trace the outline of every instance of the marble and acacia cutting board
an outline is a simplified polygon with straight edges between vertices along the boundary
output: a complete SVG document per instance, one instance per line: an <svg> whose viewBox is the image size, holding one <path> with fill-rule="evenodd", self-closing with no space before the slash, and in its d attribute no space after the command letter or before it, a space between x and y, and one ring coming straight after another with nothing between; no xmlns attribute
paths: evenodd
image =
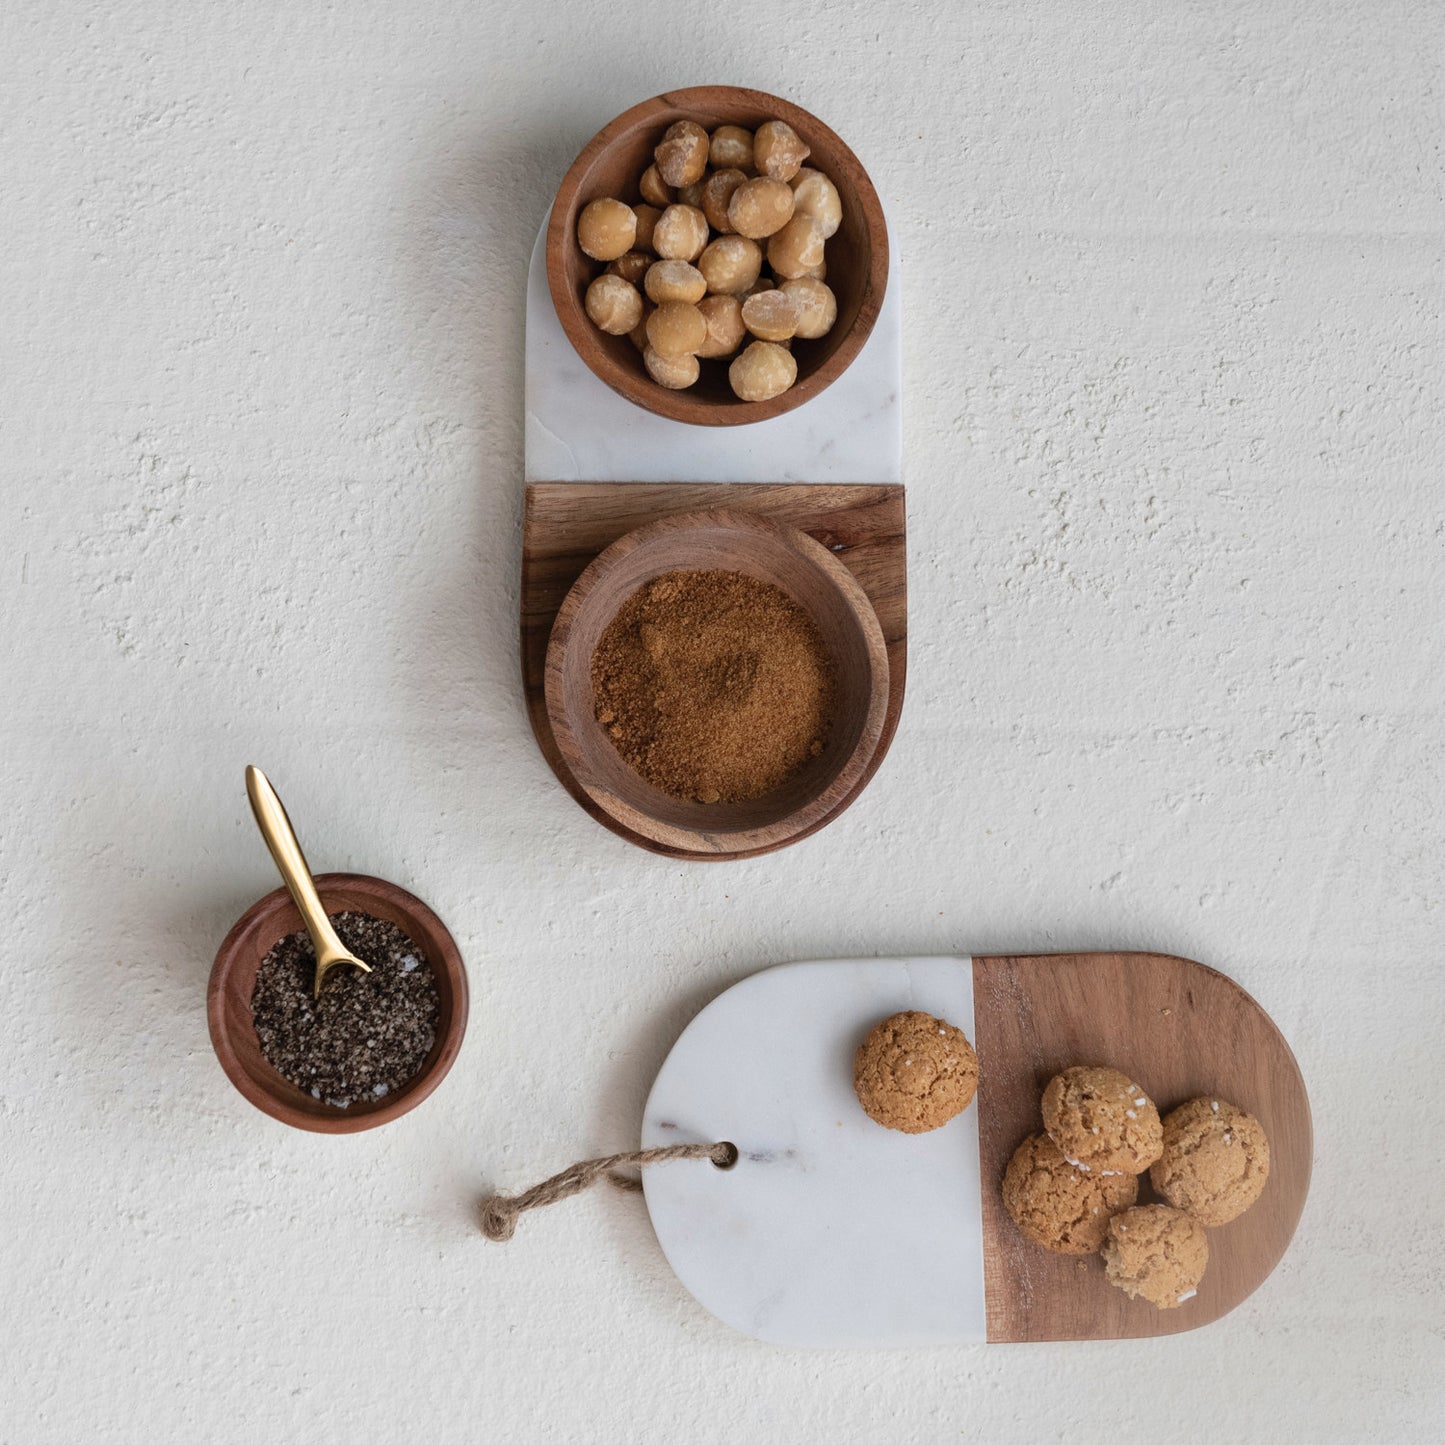
<svg viewBox="0 0 1445 1445"><path fill-rule="evenodd" d="M740 1160L728 1171L690 1160L645 1170L646 1201L663 1251L683 1284L709 1311L748 1335L791 1346L844 1347L1139 1337L1184 1332L1221 1317L1259 1287L1283 1255L1302 1211L1311 1171L1312 1135L1307 1095L1293 1055L1273 1022L1239 986L1211 968L1173 956L1137 953L879 959L786 964L752 975L717 998L686 1028L657 1076L645 1113L642 1145L726 1139L737 1145ZM1163 1110L1198 1094L1219 1094L1260 1117L1271 1141L1272 1175L1258 1204L1227 1227L1210 1231L1210 1265L1195 1300L1163 1312L1108 1285L1100 1259L1056 1256L1023 1241L1002 1206L998 1188L1012 1150L1039 1125L1039 1096L1053 1072L1078 1061L1110 1063L1135 1078ZM893 1012L916 1008L947 1018L969 1032L980 1056L977 1104L939 1130L913 1137L885 1130L864 1116L852 1092L852 1054L870 1027Z"/></svg>

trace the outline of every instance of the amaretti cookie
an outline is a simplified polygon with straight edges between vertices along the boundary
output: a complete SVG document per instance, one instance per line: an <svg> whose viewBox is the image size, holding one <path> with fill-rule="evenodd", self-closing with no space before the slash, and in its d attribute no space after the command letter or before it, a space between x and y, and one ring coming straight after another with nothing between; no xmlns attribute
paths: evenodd
<svg viewBox="0 0 1445 1445"><path fill-rule="evenodd" d="M1156 1107L1132 1081L1115 1069L1095 1066L1073 1066L1053 1078L1045 1089L1042 1104L1044 1128L1069 1161L1085 1171L1106 1174L1140 1174L1160 1156L1162 1148L1162 1127Z"/></svg>
<svg viewBox="0 0 1445 1445"><path fill-rule="evenodd" d="M978 1060L970 1042L961 1029L921 1011L906 1011L885 1019L871 1030L854 1055L854 1088L862 1108L878 1124L907 1133L921 1133L939 1127L966 1109L975 1095L978 1079Z"/></svg>
<svg viewBox="0 0 1445 1445"><path fill-rule="evenodd" d="M1268 1178L1270 1163L1269 1142L1259 1121L1234 1105L1218 1098L1200 1097L1179 1106L1163 1119L1163 1153L1149 1170L1154 1189L1171 1204L1210 1228L1233 1221L1257 1200Z"/></svg>
<svg viewBox="0 0 1445 1445"><path fill-rule="evenodd" d="M1204 1227L1183 1212L1163 1205L1154 1204L1134 1207L1115 1215L1110 1221L1102 1248L1107 1279L1133 1298L1142 1297L1161 1309L1176 1308L1194 1297L1208 1261L1208 1245Z"/></svg>
<svg viewBox="0 0 1445 1445"><path fill-rule="evenodd" d="M1111 1217L1136 1203L1138 1178L1131 1174L1088 1174L1067 1161L1056 1144L1042 1132L1024 1141L1014 1153L1005 1172L1002 1189L1005 1207L1024 1236L1036 1245L1061 1254L1083 1255L1097 1252L1103 1244Z"/></svg>

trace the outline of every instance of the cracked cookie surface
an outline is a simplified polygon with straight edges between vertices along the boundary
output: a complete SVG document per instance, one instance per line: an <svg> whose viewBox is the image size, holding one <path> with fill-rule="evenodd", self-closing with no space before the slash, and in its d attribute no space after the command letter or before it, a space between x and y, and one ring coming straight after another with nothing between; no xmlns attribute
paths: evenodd
<svg viewBox="0 0 1445 1445"><path fill-rule="evenodd" d="M1260 1121L1236 1106L1216 1097L1198 1097L1179 1106L1163 1119L1163 1153L1149 1170L1154 1189L1167 1201L1210 1228L1228 1224L1256 1202L1267 1181L1270 1165L1269 1143Z"/></svg>
<svg viewBox="0 0 1445 1445"><path fill-rule="evenodd" d="M975 1050L961 1029L921 1011L904 1011L882 1021L871 1030L854 1055L854 1087L861 1106L875 1123L907 1133L921 1133L937 1128L967 1108L975 1094L979 1077Z"/></svg>
<svg viewBox="0 0 1445 1445"><path fill-rule="evenodd" d="M1142 1297L1160 1309L1176 1308L1194 1297L1208 1262L1208 1242L1203 1226L1181 1211L1164 1205L1152 1204L1127 1209L1111 1218L1102 1250L1107 1279L1133 1298Z"/></svg>
<svg viewBox="0 0 1445 1445"><path fill-rule="evenodd" d="M1140 1174L1159 1156L1162 1148L1162 1127L1157 1109L1138 1086L1118 1070L1100 1066L1072 1066L1054 1077L1045 1089L1041 1108L1045 1129L1069 1161L1087 1172Z"/></svg>
<svg viewBox="0 0 1445 1445"><path fill-rule="evenodd" d="M1040 1133L1025 1140L1015 1151L1005 1171L1002 1188L1004 1205L1023 1235L1033 1243L1056 1253L1080 1255L1098 1252L1104 1241L1111 1217L1136 1203L1139 1180L1133 1174L1088 1174L1070 1163L1048 1135Z"/></svg>

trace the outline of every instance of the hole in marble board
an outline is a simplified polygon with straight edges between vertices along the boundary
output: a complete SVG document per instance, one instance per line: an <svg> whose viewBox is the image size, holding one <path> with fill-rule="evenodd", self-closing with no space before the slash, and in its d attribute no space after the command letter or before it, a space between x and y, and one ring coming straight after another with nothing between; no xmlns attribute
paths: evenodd
<svg viewBox="0 0 1445 1445"><path fill-rule="evenodd" d="M739 1152L736 1146L730 1142L723 1141L722 1147L725 1152L725 1158L721 1160L715 1158L711 1161L718 1170L731 1170L738 1162Z"/></svg>

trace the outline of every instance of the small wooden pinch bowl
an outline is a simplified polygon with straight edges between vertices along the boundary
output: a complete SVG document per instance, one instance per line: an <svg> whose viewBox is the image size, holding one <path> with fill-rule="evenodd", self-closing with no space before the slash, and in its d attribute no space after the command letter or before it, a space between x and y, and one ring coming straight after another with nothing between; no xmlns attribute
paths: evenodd
<svg viewBox="0 0 1445 1445"><path fill-rule="evenodd" d="M695 425L736 425L764 420L791 411L819 394L848 368L866 342L882 305L889 269L889 237L877 193L857 157L835 132L798 105L760 91L730 86L700 86L672 91L636 105L609 123L587 144L563 179L547 224L546 257L549 288L564 331L589 370L615 391L654 414ZM743 402L732 392L727 377L728 358L703 361L701 378L689 389L672 391L652 380L629 337L604 334L588 318L583 304L587 287L606 267L584 255L577 242L577 218L592 200L610 196L636 205L639 181L667 127L680 120L693 120L709 131L725 123L752 129L772 118L791 124L812 150L804 164L827 175L838 190L843 208L842 225L826 243L827 279L839 305L836 323L825 337L791 343L799 374L791 389L765 402Z"/></svg>
<svg viewBox="0 0 1445 1445"><path fill-rule="evenodd" d="M595 558L568 592L554 622L546 657L545 692L548 719L564 763L592 800L613 818L647 839L701 857L781 847L837 813L866 772L882 737L887 707L889 669L884 636L869 599L848 569L821 544L800 531L748 512L721 509L671 515L623 536ZM627 599L653 578L673 570L721 570L737 572L780 587L815 621L837 669L837 696L832 724L823 752L776 790L752 801L711 804L675 798L650 783L624 761L596 716L590 662L602 633Z"/></svg>
<svg viewBox="0 0 1445 1445"><path fill-rule="evenodd" d="M326 1105L279 1074L263 1057L252 1019L251 998L260 965L277 941L304 928L301 917L284 887L261 898L233 926L218 951L208 985L207 1010L211 1041L224 1071L241 1094L262 1111L284 1123L309 1131L336 1134L357 1132L382 1125L414 1109L436 1089L451 1068L461 1045L468 1017L468 984L459 949L443 923L424 902L392 883L364 875L337 873L317 875L314 881L326 913L358 911L397 925L420 947L436 978L439 1000L436 1039L419 1072L400 1089L373 1103L358 1102L344 1109Z"/></svg>

